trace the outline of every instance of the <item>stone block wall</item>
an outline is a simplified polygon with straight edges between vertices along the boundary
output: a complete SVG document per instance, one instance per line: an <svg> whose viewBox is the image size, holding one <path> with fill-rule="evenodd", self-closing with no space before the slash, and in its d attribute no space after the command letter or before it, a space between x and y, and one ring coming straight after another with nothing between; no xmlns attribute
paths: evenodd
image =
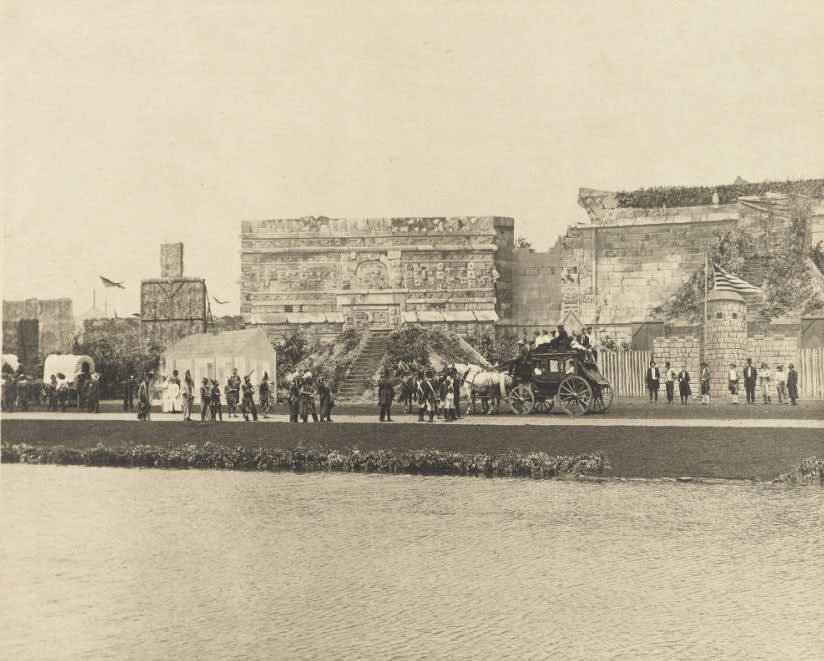
<svg viewBox="0 0 824 661"><path fill-rule="evenodd" d="M516 249L513 275L513 301L512 312L510 318L502 317L509 323L516 325L541 327L559 323L561 316L561 246L560 241L553 248L545 252L537 252L530 249Z"/></svg>
<svg viewBox="0 0 824 661"><path fill-rule="evenodd" d="M685 365L690 375L693 394L699 394L701 342L699 338L692 336L678 336L674 337L658 337L653 340L653 357L659 368L663 370L665 364L668 360L675 370L680 371Z"/></svg>
<svg viewBox="0 0 824 661"><path fill-rule="evenodd" d="M608 227L592 229L595 259L592 297L596 316L599 321L639 321L650 319L650 310L667 299L692 273L703 265L705 251L714 242L719 231L732 225L731 221Z"/></svg>
<svg viewBox="0 0 824 661"><path fill-rule="evenodd" d="M785 374L791 362L798 368L798 357L799 343L797 334L793 336L781 335L766 336L762 335L755 335L748 338L745 352L747 357L751 358L756 369L760 369L762 362L766 363L773 373L777 365L782 365ZM759 382L756 389L757 398L761 398L762 390ZM772 387L774 388L775 382L774 377Z"/></svg>

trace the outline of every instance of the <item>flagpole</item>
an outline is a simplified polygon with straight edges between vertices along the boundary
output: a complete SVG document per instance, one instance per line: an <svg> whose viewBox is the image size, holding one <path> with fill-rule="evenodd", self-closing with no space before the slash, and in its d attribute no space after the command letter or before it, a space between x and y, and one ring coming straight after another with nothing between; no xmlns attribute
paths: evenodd
<svg viewBox="0 0 824 661"><path fill-rule="evenodd" d="M708 307L707 303L708 291L708 254L705 250L705 264L704 299L704 324L706 328Z"/></svg>

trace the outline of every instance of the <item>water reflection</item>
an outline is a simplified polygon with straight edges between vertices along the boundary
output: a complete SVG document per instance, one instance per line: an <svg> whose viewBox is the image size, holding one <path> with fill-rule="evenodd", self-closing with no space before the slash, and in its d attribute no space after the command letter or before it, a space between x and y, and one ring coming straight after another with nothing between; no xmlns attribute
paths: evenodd
<svg viewBox="0 0 824 661"><path fill-rule="evenodd" d="M527 480L325 474L306 475L5 465L2 469L2 556L0 560L0 654L4 658L209 658L213 657L360 658L637 657L697 658L816 657L824 646L824 606L819 599L824 585L824 489L733 484L678 484L658 482L583 483Z"/></svg>

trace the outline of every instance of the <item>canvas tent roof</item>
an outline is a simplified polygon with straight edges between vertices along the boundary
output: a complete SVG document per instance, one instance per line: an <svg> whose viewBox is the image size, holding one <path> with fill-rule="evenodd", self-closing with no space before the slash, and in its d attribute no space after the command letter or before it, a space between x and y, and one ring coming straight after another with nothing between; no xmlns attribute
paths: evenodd
<svg viewBox="0 0 824 661"><path fill-rule="evenodd" d="M168 349L166 353L167 358L171 357L184 356L192 358L222 355L256 354L260 353L273 354L274 350L265 332L256 328L213 334L198 334L185 337Z"/></svg>
<svg viewBox="0 0 824 661"><path fill-rule="evenodd" d="M89 363L90 373L95 372L95 365L94 361L90 356L69 354L52 354L47 356L44 362L43 381L49 380L51 375L56 375L61 372L70 381L74 379L75 375L82 372L83 363Z"/></svg>
<svg viewBox="0 0 824 661"><path fill-rule="evenodd" d="M13 371L17 371L19 367L19 362L18 357L14 354L2 354L2 362L4 366L9 365Z"/></svg>

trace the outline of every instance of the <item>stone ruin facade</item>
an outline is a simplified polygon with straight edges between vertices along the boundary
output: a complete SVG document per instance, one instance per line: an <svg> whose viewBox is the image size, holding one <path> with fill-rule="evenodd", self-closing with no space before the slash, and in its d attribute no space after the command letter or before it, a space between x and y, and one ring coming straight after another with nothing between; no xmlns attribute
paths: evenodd
<svg viewBox="0 0 824 661"><path fill-rule="evenodd" d="M360 329L393 329L407 322L453 330L464 335L491 331L496 321L509 315L512 307L512 287L514 224L513 218L494 217L335 218L307 217L243 222L241 228L241 312L250 324L263 326L271 336L281 335L290 327L300 327L315 336L332 336L348 326Z"/></svg>
<svg viewBox="0 0 824 661"><path fill-rule="evenodd" d="M619 206L617 193L581 188L578 202L586 211L588 220L571 226L563 238L560 271L562 307L564 312L574 310L583 323L606 324L641 322L652 319L652 309L667 300L703 263L707 250L714 245L720 233L736 227L753 238L755 257L766 255L777 246L801 240L807 249L821 236L824 225L824 207L820 198L767 192L757 195L742 196L726 204L715 203L690 206L646 208ZM794 217L794 204L809 204L811 212L808 222L801 228ZM741 273L741 277L754 279L754 286L761 286L763 275L755 270L751 273Z"/></svg>
<svg viewBox="0 0 824 661"><path fill-rule="evenodd" d="M167 346L188 335L206 332L209 307L205 280L201 278L184 277L183 272L183 243L162 244L160 252L161 278L141 280L140 305L141 331L163 346Z"/></svg>

